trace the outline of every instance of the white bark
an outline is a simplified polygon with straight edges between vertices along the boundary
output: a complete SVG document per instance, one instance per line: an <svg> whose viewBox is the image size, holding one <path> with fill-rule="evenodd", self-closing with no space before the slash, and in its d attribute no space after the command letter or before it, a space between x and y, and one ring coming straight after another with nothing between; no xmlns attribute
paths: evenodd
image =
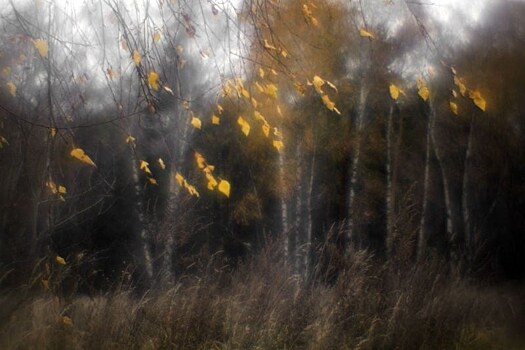
<svg viewBox="0 0 525 350"><path fill-rule="evenodd" d="M281 227L281 232L284 236L284 248L285 262L288 263L289 259L289 236L288 213L288 206L287 199L285 195L281 195L280 200ZM280 151L278 155L278 161L280 184L282 189L283 189L282 193L285 193L284 188L286 186L285 182L284 163L284 151Z"/></svg>

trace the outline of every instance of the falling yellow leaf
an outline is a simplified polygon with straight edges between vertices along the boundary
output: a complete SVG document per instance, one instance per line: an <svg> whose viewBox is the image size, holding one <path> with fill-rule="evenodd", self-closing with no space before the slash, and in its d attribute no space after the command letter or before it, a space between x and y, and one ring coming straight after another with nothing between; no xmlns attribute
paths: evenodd
<svg viewBox="0 0 525 350"><path fill-rule="evenodd" d="M279 152L284 146L284 145L282 141L278 140L273 140L273 147L275 147Z"/></svg>
<svg viewBox="0 0 525 350"><path fill-rule="evenodd" d="M148 176L148 180L150 184L154 185L158 185L158 184L156 180L156 179L149 177Z"/></svg>
<svg viewBox="0 0 525 350"><path fill-rule="evenodd" d="M71 318L67 316L63 316L62 318L62 322L64 326L70 327L73 326L73 322Z"/></svg>
<svg viewBox="0 0 525 350"><path fill-rule="evenodd" d="M425 102L429 98L429 94L430 94L429 90L425 85L418 90L418 94Z"/></svg>
<svg viewBox="0 0 525 350"><path fill-rule="evenodd" d="M184 177L178 172L176 172L175 177L176 180L180 186L183 186L184 181Z"/></svg>
<svg viewBox="0 0 525 350"><path fill-rule="evenodd" d="M127 144L134 143L135 139L136 140L132 135L128 135L127 139L126 137L126 142Z"/></svg>
<svg viewBox="0 0 525 350"><path fill-rule="evenodd" d="M451 111L456 115L458 115L458 107L456 103L452 101L450 101L449 104Z"/></svg>
<svg viewBox="0 0 525 350"><path fill-rule="evenodd" d="M264 116L259 112L258 111L254 111L254 116L256 120L260 120L266 122L266 120Z"/></svg>
<svg viewBox="0 0 525 350"><path fill-rule="evenodd" d="M486 109L486 102L484 98L483 98L478 90L473 90L469 91L469 96L473 101L476 106L483 111L487 110Z"/></svg>
<svg viewBox="0 0 525 350"><path fill-rule="evenodd" d="M288 52L284 49L281 48L281 52L280 52L283 57L286 58L288 57Z"/></svg>
<svg viewBox="0 0 525 350"><path fill-rule="evenodd" d="M192 116L191 122L192 126L193 126L198 129L201 129L202 124L201 120L197 117L196 116Z"/></svg>
<svg viewBox="0 0 525 350"><path fill-rule="evenodd" d="M7 89L10 94L14 97L16 96L16 90L17 90L16 86L12 81L8 81L6 84Z"/></svg>
<svg viewBox="0 0 525 350"><path fill-rule="evenodd" d="M264 47L269 50L277 50L277 48L269 43L268 42L265 38L264 40Z"/></svg>
<svg viewBox="0 0 525 350"><path fill-rule="evenodd" d="M258 69L258 74L261 79L264 79L265 73L263 69L261 68Z"/></svg>
<svg viewBox="0 0 525 350"><path fill-rule="evenodd" d="M62 266L66 265L66 262L64 258L58 255L55 257L55 261L58 265L62 265Z"/></svg>
<svg viewBox="0 0 525 350"><path fill-rule="evenodd" d="M206 162L204 158L200 153L196 152L195 153L195 159L197 164L200 169L204 169L206 166Z"/></svg>
<svg viewBox="0 0 525 350"><path fill-rule="evenodd" d="M268 96L274 99L278 98L277 97L277 92L278 88L273 84L266 84L266 89L265 87L264 91L266 94Z"/></svg>
<svg viewBox="0 0 525 350"><path fill-rule="evenodd" d="M49 291L50 289L49 284L49 280L43 279L41 281L42 286L44 290Z"/></svg>
<svg viewBox="0 0 525 350"><path fill-rule="evenodd" d="M258 103L256 99L252 97L251 98L251 102L252 106L254 109L258 107Z"/></svg>
<svg viewBox="0 0 525 350"><path fill-rule="evenodd" d="M467 91L466 85L464 84L462 79L461 79L456 76L454 76L454 83L459 89L462 96L466 96L465 95Z"/></svg>
<svg viewBox="0 0 525 350"><path fill-rule="evenodd" d="M71 156L77 159L86 164L91 166L96 167L95 163L93 162L89 156L85 154L84 150L80 148L74 148L70 153Z"/></svg>
<svg viewBox="0 0 525 350"><path fill-rule="evenodd" d="M148 162L144 160L140 160L139 167L142 170L146 173L150 175L152 175L152 174L149 168L149 164Z"/></svg>
<svg viewBox="0 0 525 350"><path fill-rule="evenodd" d="M270 132L270 128L268 124L263 124L262 127L263 134L267 137L269 137Z"/></svg>
<svg viewBox="0 0 525 350"><path fill-rule="evenodd" d="M399 97L400 90L399 89L395 84L390 84L389 89L391 97L393 100L397 100Z"/></svg>
<svg viewBox="0 0 525 350"><path fill-rule="evenodd" d="M248 135L250 131L250 126L248 122L241 116L239 116L237 122L241 127L242 132L246 135L244 136L248 136Z"/></svg>
<svg viewBox="0 0 525 350"><path fill-rule="evenodd" d="M138 66L140 64L141 60L141 56L139 52L135 49L132 54L132 58L135 64L136 65Z"/></svg>
<svg viewBox="0 0 525 350"><path fill-rule="evenodd" d="M2 69L2 75L5 79L6 78L11 74L11 68L8 66L4 66Z"/></svg>
<svg viewBox="0 0 525 350"><path fill-rule="evenodd" d="M173 96L175 95L173 91L169 86L165 85L164 84L163 89Z"/></svg>
<svg viewBox="0 0 525 350"><path fill-rule="evenodd" d="M322 89L322 87L325 83L325 81L317 75L313 77L313 81L312 83L317 93L322 94L324 93Z"/></svg>
<svg viewBox="0 0 525 350"><path fill-rule="evenodd" d="M455 98L459 97L458 96L457 92L453 89L452 90L452 96Z"/></svg>
<svg viewBox="0 0 525 350"><path fill-rule="evenodd" d="M58 187L58 193L62 194L66 194L67 193L67 189L64 186L60 185Z"/></svg>
<svg viewBox="0 0 525 350"><path fill-rule="evenodd" d="M229 182L225 180L220 180L219 184L218 185L218 190L222 193L227 197L229 198L230 194L230 189L231 187Z"/></svg>
<svg viewBox="0 0 525 350"><path fill-rule="evenodd" d="M212 124L215 125L219 125L220 123L220 118L214 114L212 116Z"/></svg>
<svg viewBox="0 0 525 350"><path fill-rule="evenodd" d="M159 86L158 81L159 77L157 73L155 71L151 71L148 76L148 83L156 92L159 88Z"/></svg>
<svg viewBox="0 0 525 350"><path fill-rule="evenodd" d="M218 184L218 183L211 173L206 173L206 179L208 180L207 187L210 190L214 190L214 189Z"/></svg>
<svg viewBox="0 0 525 350"><path fill-rule="evenodd" d="M48 57L48 44L46 40L41 39L32 40L35 47L38 51L41 57L46 58Z"/></svg>
<svg viewBox="0 0 525 350"><path fill-rule="evenodd" d="M160 157L158 160L159 165L162 170L165 170L166 168L166 166L164 162Z"/></svg>
<svg viewBox="0 0 525 350"><path fill-rule="evenodd" d="M250 98L250 95L248 91L247 90L243 88L242 90L241 88L241 94L246 98Z"/></svg>
<svg viewBox="0 0 525 350"><path fill-rule="evenodd" d="M224 110L222 106L218 104L217 105L217 110L219 114L222 114Z"/></svg>
<svg viewBox="0 0 525 350"><path fill-rule="evenodd" d="M375 38L373 34L365 29L363 28L362 27L359 31L360 36L364 37L368 37L372 39L374 39Z"/></svg>
<svg viewBox="0 0 525 350"><path fill-rule="evenodd" d="M153 36L153 41L155 42L159 42L161 38L160 32L156 31L153 35L152 38Z"/></svg>
<svg viewBox="0 0 525 350"><path fill-rule="evenodd" d="M335 107L335 103L331 101L328 95L322 95L322 100L326 107L331 111L333 111L340 115L341 114L339 110Z"/></svg>

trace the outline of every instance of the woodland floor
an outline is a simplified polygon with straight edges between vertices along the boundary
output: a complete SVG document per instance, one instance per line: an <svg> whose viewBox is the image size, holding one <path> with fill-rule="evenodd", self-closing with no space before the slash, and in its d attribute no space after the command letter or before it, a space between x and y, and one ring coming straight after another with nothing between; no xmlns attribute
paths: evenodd
<svg viewBox="0 0 525 350"><path fill-rule="evenodd" d="M0 349L275 349L525 349L524 323L525 319L525 289L512 284L484 286L453 277L444 271L442 264L433 261L415 268L396 269L379 263L362 251L346 261L337 281L305 284L298 278L286 272L268 250L233 271L222 270L210 265L204 268L200 277L193 275L182 277L171 287L152 289L141 297L125 289L88 296L64 296L56 290L40 291L27 287L2 292L0 299Z"/></svg>

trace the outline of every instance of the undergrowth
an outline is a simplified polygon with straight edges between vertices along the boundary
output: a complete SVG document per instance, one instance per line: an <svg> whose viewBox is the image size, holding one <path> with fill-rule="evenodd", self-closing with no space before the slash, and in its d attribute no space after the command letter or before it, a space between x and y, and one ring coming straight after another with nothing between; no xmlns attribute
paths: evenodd
<svg viewBox="0 0 525 350"><path fill-rule="evenodd" d="M291 273L280 258L278 249L269 247L234 270L225 268L217 261L203 267L201 273L179 276L172 285L153 289L139 295L126 287L104 293L64 295L57 290L35 290L29 286L3 291L0 298L0 349L285 349L525 349L524 339L520 337L520 321L524 320L524 305L517 288L476 286L445 271L441 262L435 260L401 268L380 262L365 251L357 251L342 259L336 277L330 281L323 280L320 266L315 277L305 280Z"/></svg>

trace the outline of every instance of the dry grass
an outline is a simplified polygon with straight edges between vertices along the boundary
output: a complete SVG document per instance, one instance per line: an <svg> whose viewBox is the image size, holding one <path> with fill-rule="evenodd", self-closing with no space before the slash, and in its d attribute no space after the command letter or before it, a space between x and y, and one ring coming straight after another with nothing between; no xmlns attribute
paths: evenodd
<svg viewBox="0 0 525 350"><path fill-rule="evenodd" d="M210 264L200 276L183 276L173 287L149 292L140 298L124 290L103 295L60 298L50 292L35 292L28 289L5 292L0 299L0 349L7 349L233 349L488 349L525 349L524 339L519 337L519 319L523 320L523 304L518 293L504 293L502 288L477 288L445 276L438 263L428 263L418 269L403 273L394 273L392 268L378 263L365 252L357 252L347 258L336 282L330 285L325 283L306 283L288 272L278 257L278 250L269 248L233 272L226 272ZM64 315L72 319L72 324L64 324Z"/></svg>

